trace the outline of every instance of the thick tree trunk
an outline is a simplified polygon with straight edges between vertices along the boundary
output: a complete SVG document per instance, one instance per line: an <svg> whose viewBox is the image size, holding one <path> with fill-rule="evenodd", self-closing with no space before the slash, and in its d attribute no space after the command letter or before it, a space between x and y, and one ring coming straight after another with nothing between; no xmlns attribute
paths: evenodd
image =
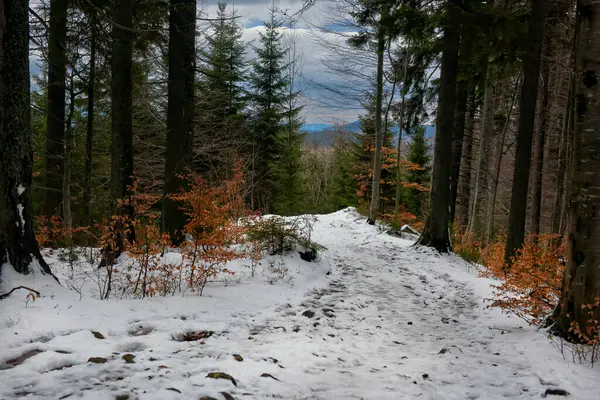
<svg viewBox="0 0 600 400"><path fill-rule="evenodd" d="M181 175L185 174L190 161L194 119L195 20L196 14L196 0L171 0L170 7L169 64L167 130L165 173L162 222L164 231L169 233L174 243L180 243L183 239L182 231L184 226L185 220L181 205L169 198L170 194L178 193L184 184Z"/></svg>
<svg viewBox="0 0 600 400"><path fill-rule="evenodd" d="M452 160L450 180L450 196L449 200L450 214L450 223L454 223L456 215L456 207L461 164L467 107L469 93L470 79L464 77L458 81L456 87L456 105L452 145ZM462 24L461 29L462 50L459 56L459 66L466 66L471 63L472 45L472 33L467 24ZM470 2L463 2L463 7L470 7Z"/></svg>
<svg viewBox="0 0 600 400"><path fill-rule="evenodd" d="M91 186L92 166L93 148L94 118L96 66L96 50L97 30L96 9L92 6L89 11L89 17L91 33L90 42L90 63L87 90L88 94L87 105L87 124L86 141L85 164L85 170L83 190L83 203L85 224L91 225Z"/></svg>
<svg viewBox="0 0 600 400"><path fill-rule="evenodd" d="M482 121L478 155L477 159L476 170L475 185L473 197L473 205L469 222L469 232L473 233L477 239L484 240L487 230L487 214L489 202L492 166L494 125L494 110L496 86L495 67L489 65L487 69L483 108L482 113Z"/></svg>
<svg viewBox="0 0 600 400"><path fill-rule="evenodd" d="M448 205L450 193L450 170L452 159L452 139L454 128L454 115L456 104L456 83L458 71L459 21L460 15L458 8L457 0L447 1L448 8L442 43L442 55L437 116L437 126L435 138L434 158L430 204L431 210L418 244L433 247L441 252L448 252L450 248L449 234L448 230L449 224L449 212Z"/></svg>
<svg viewBox="0 0 600 400"><path fill-rule="evenodd" d="M555 327L559 334L569 339L578 340L570 330L572 323L576 323L581 331L585 332L588 327L598 326L592 320L600 320L599 307L587 309L583 307L588 304L596 304L600 294L600 215L597 208L600 201L600 159L598 155L600 151L600 127L597 119L600 112L600 89L597 78L600 74L600 49L597 45L597 40L600 35L600 3L590 0L580 0L578 4L578 20L577 33L575 91L576 105L572 159L569 228L569 238L567 253L567 265L563 282L563 290L560 305L560 312Z"/></svg>
<svg viewBox="0 0 600 400"><path fill-rule="evenodd" d="M30 265L33 260L37 261L42 272L51 274L49 267L42 257L34 234L32 215L32 165L33 159L30 120L29 46L28 0L14 0L12 1L0 1L0 267L6 263L12 265L17 272L26 274L32 271Z"/></svg>
<svg viewBox="0 0 600 400"><path fill-rule="evenodd" d="M531 218L530 223L530 233L538 235L541 231L542 188L543 180L544 155L546 138L546 132L548 129L548 122L550 110L548 108L549 87L551 46L550 38L547 38L544 42L544 57L542 61L541 83L543 84L541 103L541 107L539 116L538 135L534 155L535 164L533 173L532 186L532 201L530 213Z"/></svg>
<svg viewBox="0 0 600 400"><path fill-rule="evenodd" d="M475 100L474 85L469 88L465 118L465 126L464 130L461 157L460 175L458 181L456 208L455 214L458 221L460 232L465 232L469 223L469 218L471 198L471 188L473 148L474 121L475 119Z"/></svg>
<svg viewBox="0 0 600 400"><path fill-rule="evenodd" d="M129 214L130 210L117 210L117 202L127 196L129 187L132 183L133 165L132 136L132 75L133 53L133 0L120 0L115 2L113 19L114 23L112 29L112 79L111 84L112 100L111 104L112 122L111 165L111 197L113 214L125 212Z"/></svg>
<svg viewBox="0 0 600 400"><path fill-rule="evenodd" d="M524 60L523 71L523 83L519 111L520 116L516 150L508 234L505 252L505 262L509 267L513 257L522 246L525 238L525 224L531 155L535 113L540 67L541 51L544 28L545 0L532 0L532 8L529 26L529 37L530 43Z"/></svg>
<svg viewBox="0 0 600 400"><path fill-rule="evenodd" d="M44 191L42 205L42 214L48 218L58 215L62 197L63 160L65 119L65 104L66 52L67 14L68 0L51 0L50 5L50 18L48 44L48 85L47 126L44 179Z"/></svg>
<svg viewBox="0 0 600 400"><path fill-rule="evenodd" d="M383 88L383 65L385 46L385 35L384 28L381 23L378 30L377 61L376 105L375 116L376 119L375 124L375 148L372 185L372 192L369 210L369 214L367 222L370 224L375 224L378 215L380 194L380 187L382 160L382 152L383 138L384 134L382 124L382 110ZM385 19L382 12L381 20Z"/></svg>
<svg viewBox="0 0 600 400"><path fill-rule="evenodd" d="M129 196L129 189L132 185L133 165L132 84L133 50L133 0L118 0L113 7L112 47L111 112L112 116L111 137L111 213L126 218L133 219L133 208L130 202L123 202L119 207L119 201ZM134 242L135 234L134 227L130 225L125 227L123 219L116 219L112 228L114 233L113 243L108 243L102 250L102 258L100 266L112 267L116 258L124 251L126 241Z"/></svg>

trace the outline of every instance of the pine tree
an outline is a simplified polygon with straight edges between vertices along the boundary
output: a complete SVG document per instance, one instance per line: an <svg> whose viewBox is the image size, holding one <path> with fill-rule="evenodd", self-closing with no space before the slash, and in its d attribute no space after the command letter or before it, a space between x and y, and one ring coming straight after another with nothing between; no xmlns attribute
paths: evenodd
<svg viewBox="0 0 600 400"><path fill-rule="evenodd" d="M206 48L199 52L200 61L199 66L200 74L197 96L199 100L198 105L197 134L193 144L196 155L195 165L200 172L211 174L213 178L226 176L233 160L229 150L235 147L243 139L244 125L244 114L247 94L245 89L246 73L245 44L242 39L242 30L237 21L235 11L228 12L226 2L219 2L217 16L211 23L211 27L205 35Z"/></svg>
<svg viewBox="0 0 600 400"><path fill-rule="evenodd" d="M196 4L195 0L171 0L170 5L169 65L168 101L167 122L167 136L162 223L164 231L169 233L173 242L177 244L183 240L182 232L185 222L182 206L168 196L176 194L182 189L183 184L181 175L185 174L190 161L194 119L194 76Z"/></svg>
<svg viewBox="0 0 600 400"><path fill-rule="evenodd" d="M573 136L571 181L570 186L570 206L569 210L567 262L564 274L562 293L559 305L556 311L554 329L563 337L581 342L582 337L575 334L579 332L589 336L592 341L597 339L600 310L598 303L600 292L600 216L598 209L600 194L599 154L600 150L598 118L600 89L597 83L597 78L600 74L600 52L597 46L590 47L600 33L600 3L588 0L582 0L578 4L575 59L574 92L577 103Z"/></svg>
<svg viewBox="0 0 600 400"><path fill-rule="evenodd" d="M430 146L425 134L425 129L422 125L413 128L409 135L411 139L407 156L407 160L411 163L421 168L419 169L411 168L406 175L406 185L404 189L404 197L403 202L407 210L411 213L420 218L424 218L424 205L427 201L427 192L422 189L425 187L429 187L431 179L430 152Z"/></svg>
<svg viewBox="0 0 600 400"><path fill-rule="evenodd" d="M68 0L51 0L50 5L50 21L48 45L48 101L46 147L45 156L45 188L42 207L42 214L48 218L58 214L62 201L63 179L63 155L65 124L65 94L66 64L67 16Z"/></svg>
<svg viewBox="0 0 600 400"><path fill-rule="evenodd" d="M431 210L418 243L426 246L433 247L441 252L448 252L450 248L449 231L448 233L449 221L450 174L452 159L452 140L454 125L454 113L456 105L456 85L458 70L458 49L460 41L459 33L460 23L460 2L456 0L449 0L445 2L447 8L444 20L443 36L441 40L442 52L440 75L440 86L438 99L437 124L434 153L434 163L432 173L432 187L430 199Z"/></svg>
<svg viewBox="0 0 600 400"><path fill-rule="evenodd" d="M525 238L525 226L530 167L531 163L532 143L541 59L546 3L542 0L532 0L532 7L529 25L529 45L523 65L523 82L519 108L520 115L515 160L515 164L508 233L505 251L505 261L508 266L512 263L512 259L523 245Z"/></svg>
<svg viewBox="0 0 600 400"><path fill-rule="evenodd" d="M263 208L267 212L272 212L276 201L276 191L282 186L277 173L277 168L297 158L298 134L291 131L290 139L287 143L287 154L284 158L285 150L282 146L282 138L285 138L285 130L289 128L297 131L299 109L293 107L289 108L288 102L293 100L295 95L293 91L289 92L290 84L290 79L287 73L288 65L286 58L289 50L283 46L282 22L276 19L276 8L270 8L270 20L265 22L265 31L259 33L259 46L255 47L257 57L252 64L252 70L249 79L252 88L251 101L251 110L253 121L253 127L250 141L252 162L251 206ZM286 178L291 182L293 175ZM290 116L292 120L291 125L289 121Z"/></svg>

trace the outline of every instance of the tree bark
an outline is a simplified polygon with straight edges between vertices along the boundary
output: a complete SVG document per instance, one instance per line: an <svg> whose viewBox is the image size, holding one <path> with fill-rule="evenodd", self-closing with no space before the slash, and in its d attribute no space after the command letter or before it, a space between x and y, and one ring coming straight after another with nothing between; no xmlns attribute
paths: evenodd
<svg viewBox="0 0 600 400"><path fill-rule="evenodd" d="M184 214L180 204L171 199L168 195L178 193L182 188L185 181L182 177L190 163L191 147L193 134L194 114L195 27L196 9L196 0L170 0L170 22L169 51L168 55L169 63L167 130L165 173L162 222L164 231L170 234L171 238L176 245L183 240L183 230L185 222Z"/></svg>
<svg viewBox="0 0 600 400"><path fill-rule="evenodd" d="M0 273L3 263L11 264L17 272L26 274L32 271L31 262L35 259L43 273L51 274L50 268L42 257L34 234L32 212L32 165L33 161L32 136L30 124L29 42L28 0L4 1L0 2Z"/></svg>
<svg viewBox="0 0 600 400"><path fill-rule="evenodd" d="M72 120L75 109L75 101L76 97L73 76L73 71L70 75L69 94L69 111L65 130L63 164L63 187L62 191L63 195L63 217L65 232L65 243L67 247L71 247L73 238L72 232L73 226L73 222L71 206L71 182L72 160L73 139L72 132Z"/></svg>
<svg viewBox="0 0 600 400"><path fill-rule="evenodd" d="M568 170L567 155L569 147L569 139L572 126L573 112L573 77L571 76L569 80L569 88L567 102L567 106L564 115L564 119L559 146L558 157L558 164L556 172L557 179L556 183L552 222L552 233L563 235L565 232L564 216L567 212L566 200L566 190L565 188L568 183Z"/></svg>
<svg viewBox="0 0 600 400"><path fill-rule="evenodd" d="M530 233L538 235L541 231L542 186L543 182L544 155L546 134L548 127L548 119L550 110L548 108L549 86L551 47L550 39L548 36L544 42L544 57L542 61L542 66L541 79L543 87L542 91L541 106L539 118L538 135L534 155L535 165L532 182L533 186L532 191L533 196L530 213L531 218L530 223Z"/></svg>
<svg viewBox="0 0 600 400"><path fill-rule="evenodd" d="M436 129L431 194L430 202L431 210L422 234L417 243L421 245L433 247L441 252L448 252L450 248L449 234L448 230L449 224L449 212L448 205L450 193L450 170L452 159L452 139L454 128L454 115L456 103L456 84L458 69L459 23L460 16L458 0L449 0L442 42L442 55Z"/></svg>
<svg viewBox="0 0 600 400"><path fill-rule="evenodd" d="M505 122L499 140L496 151L497 154L495 167L494 169L495 173L494 180L492 183L492 193L491 200L489 205L488 220L486 225L487 229L485 238L488 242L492 237L494 229L494 220L496 209L499 184L500 179L502 162L504 154L504 147L509 126L511 122L511 118L520 82L520 74L517 78L513 92L510 105L508 109Z"/></svg>
<svg viewBox="0 0 600 400"><path fill-rule="evenodd" d="M531 155L535 113L540 67L541 51L544 28L545 0L532 0L532 7L529 25L529 37L530 43L524 60L523 71L523 83L519 111L520 116L518 129L510 213L508 233L505 252L505 263L509 267L515 254L522 247L525 237L525 224Z"/></svg>
<svg viewBox="0 0 600 400"><path fill-rule="evenodd" d="M396 183L395 204L394 213L397 218L400 212L400 199L402 194L401 173L400 162L401 164L401 155L402 135L404 127L405 98L407 93L407 87L408 73L407 75L409 60L409 55L407 51L404 56L405 57L403 69L403 80L399 120L399 127L397 151L396 158Z"/></svg>
<svg viewBox="0 0 600 400"><path fill-rule="evenodd" d="M377 60L376 95L375 126L375 148L372 185L372 192L369 210L369 214L367 222L372 225L375 224L378 215L380 194L380 186L382 162L382 152L383 138L384 134L382 124L382 110L383 88L383 66L385 46L385 32L382 22L384 18L384 11L382 7L382 14L380 18L380 24L378 29Z"/></svg>
<svg viewBox="0 0 600 400"><path fill-rule="evenodd" d="M487 231L487 208L489 204L491 167L493 151L494 121L494 110L496 86L495 67L488 65L487 69L483 108L482 113L482 122L476 170L475 185L473 197L473 205L469 222L469 232L473 233L476 238L483 241Z"/></svg>
<svg viewBox="0 0 600 400"><path fill-rule="evenodd" d="M459 232L465 232L469 223L469 218L471 198L471 188L473 148L474 121L475 117L475 96L474 85L469 88L465 118L465 126L463 136L461 158L460 175L458 181L457 196L455 214L458 220L459 228Z"/></svg>
<svg viewBox="0 0 600 400"><path fill-rule="evenodd" d="M466 116L469 92L470 79L463 77L463 79L458 80L456 86L456 105L452 145L452 160L450 180L450 196L449 200L450 214L450 223L454 224L456 215L456 206L461 165ZM462 44L459 56L459 68L463 67L467 71L465 67L471 63L472 46L473 40L472 31L466 23L462 23L460 32ZM462 4L464 8L470 8L470 0L466 0Z"/></svg>
<svg viewBox="0 0 600 400"><path fill-rule="evenodd" d="M132 183L133 166L132 123L132 75L133 53L133 0L120 0L115 2L113 18L114 22L112 29L112 75L111 86L112 96L111 103L112 125L111 160L111 197L113 214L119 213L130 214L131 209L117 210L117 204L118 200L125 198L128 192L128 188Z"/></svg>
<svg viewBox="0 0 600 400"><path fill-rule="evenodd" d="M135 235L134 227L125 220L133 220L134 212L132 204L127 201L119 203L130 195L129 189L133 183L133 141L132 106L133 40L133 0L119 0L114 3L113 9L111 78L111 111L112 115L111 138L111 214L123 217L115 220L112 229L114 233L113 243L108 243L102 250L102 256L100 267L111 268L115 260L124 250L126 241L133 242Z"/></svg>
<svg viewBox="0 0 600 400"><path fill-rule="evenodd" d="M66 53L67 15L68 0L51 0L50 5L50 18L48 44L48 82L47 129L45 155L44 189L41 214L50 219L53 215L58 215L62 197L63 159L65 119L65 103Z"/></svg>
<svg viewBox="0 0 600 400"><path fill-rule="evenodd" d="M591 321L600 319L598 306L591 309L583 308L587 304L596 304L600 293L600 217L597 207L600 202L600 159L598 155L600 151L600 127L597 120L600 110L600 89L597 84L600 73L600 49L597 45L597 40L600 35L600 3L590 0L580 0L578 4L578 13L575 76L575 95L576 103L574 136L573 141L570 195L569 236L567 255L567 264L563 281L563 289L560 304L560 311L554 327L560 335L569 339L578 340L570 330L572 323L576 323L584 333L589 326L598 326Z"/></svg>
<svg viewBox="0 0 600 400"><path fill-rule="evenodd" d="M93 149L94 125L95 86L96 72L96 52L97 30L96 9L92 5L89 9L89 17L91 33L90 40L90 63L87 90L88 94L87 105L87 122L86 141L85 164L85 171L83 189L83 203L85 224L91 225L91 181L92 171Z"/></svg>

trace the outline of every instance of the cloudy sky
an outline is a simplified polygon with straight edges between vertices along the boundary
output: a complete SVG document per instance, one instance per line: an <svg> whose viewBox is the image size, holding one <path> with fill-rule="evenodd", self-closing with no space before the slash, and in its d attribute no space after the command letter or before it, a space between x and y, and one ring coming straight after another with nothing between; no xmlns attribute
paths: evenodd
<svg viewBox="0 0 600 400"><path fill-rule="evenodd" d="M376 61L374 57L357 55L356 59L362 59L360 73L348 74L341 74L337 71L349 63L353 69L356 64L354 54L350 56L341 32L345 35L350 34L348 27L338 23L337 12L340 2L332 0L317 0L314 5L298 15L306 0L230 0L228 6L236 10L239 17L238 21L243 28L245 41L251 43L256 40L260 31L264 30L263 21L269 18L270 9L274 3L279 11L278 15L283 18L285 14L290 15L297 15L293 31L296 38L296 48L302 59L301 77L299 85L304 94L304 115L306 123L327 123L356 121L362 110L358 101L358 95L367 89L368 80L363 77L371 73L371 68L364 66ZM210 17L216 14L218 0L199 0L199 7L206 16ZM252 58L254 53L248 45L247 57ZM319 29L325 27L330 30ZM325 40L329 45L324 44Z"/></svg>

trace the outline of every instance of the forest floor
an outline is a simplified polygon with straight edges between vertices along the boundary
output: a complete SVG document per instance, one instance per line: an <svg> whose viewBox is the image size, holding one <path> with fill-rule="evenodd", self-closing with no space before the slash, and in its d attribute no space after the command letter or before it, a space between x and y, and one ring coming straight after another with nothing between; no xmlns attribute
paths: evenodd
<svg viewBox="0 0 600 400"><path fill-rule="evenodd" d="M517 318L486 307L492 281L478 277L477 269L454 256L441 256L430 250L411 247L411 243L369 225L352 209L318 217L313 239L329 248L317 262L308 264L295 255L262 264L265 269L252 278L240 263L234 281L210 283L202 296L189 295L139 300L124 299L98 300L85 282L74 292L37 273L23 278L4 266L0 293L18 285L30 286L43 294L34 302L26 300L22 291L0 302L0 399L262 399L270 398L293 399L535 399L565 390L571 399L597 399L598 370L573 362L544 334ZM69 267L47 254L58 277L66 283ZM186 333L195 332L197 341L180 341Z"/></svg>

